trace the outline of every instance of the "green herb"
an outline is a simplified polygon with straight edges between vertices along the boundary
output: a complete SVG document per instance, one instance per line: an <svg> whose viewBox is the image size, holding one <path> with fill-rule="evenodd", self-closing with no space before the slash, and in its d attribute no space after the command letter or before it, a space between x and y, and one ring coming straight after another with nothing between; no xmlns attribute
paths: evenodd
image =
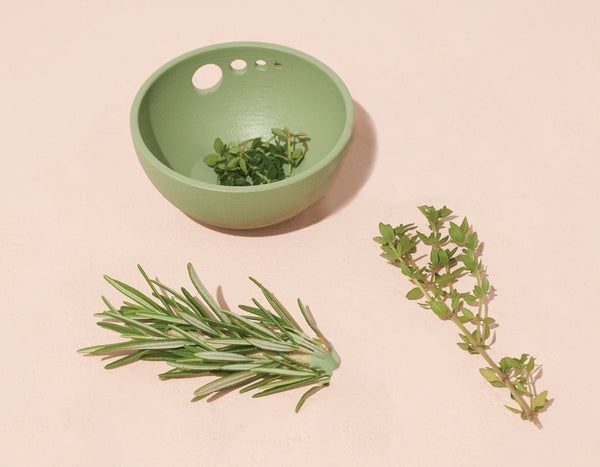
<svg viewBox="0 0 600 467"><path fill-rule="evenodd" d="M126 341L83 348L78 352L94 355L110 355L122 357L106 365L107 370L138 360L162 360L174 368L158 376L163 380L174 378L204 375L214 375L219 377L196 390L194 401L219 391L240 387L240 392L259 390L252 397L261 397L290 389L312 385L301 397L296 407L296 413L308 397L329 383L333 371L339 366L340 358L331 344L319 330L309 310L298 300L300 310L308 324L315 333L317 338L311 338L303 331L290 314L259 281L250 278L259 288L274 312L270 311L254 298L252 306L239 305L241 309L249 314L242 315L221 308L200 281L192 265L188 263L188 272L196 291L202 298L204 306L185 287L177 291L151 278L138 266L152 292L151 297L117 280L104 276L108 282L129 299L118 309L103 297L108 310L95 315L107 319L96 323L100 326L118 332Z"/></svg>
<svg viewBox="0 0 600 467"><path fill-rule="evenodd" d="M220 137L214 141L214 152L204 157L204 161L208 166L213 167L219 184L230 186L241 186L258 185L282 180L291 175L292 169L297 168L303 160L308 148L307 142L311 140L303 133L293 133L286 128L282 129L272 128L272 138L265 141L260 137L247 140L239 144L224 144Z"/></svg>
<svg viewBox="0 0 600 467"><path fill-rule="evenodd" d="M420 306L430 309L443 320L451 321L460 329L458 346L471 354L478 354L486 361L488 366L480 369L481 375L494 387L507 388L513 401L519 407L505 406L511 411L539 426L538 412L546 410L547 391L537 392L534 384L539 374L534 357L526 354L514 358L504 357L496 364L487 353L495 320L487 315L487 304L491 297L492 289L480 257L481 246L477 234L468 223L465 217L460 225L450 221L446 231L445 221L452 211L446 207L439 209L429 206L420 206L420 210L429 222L428 234L420 232L414 224L400 225L396 227L383 223L379 225L380 236L373 239L381 245L383 257L399 268L410 280L414 286L406 295L409 300L421 300ZM459 292L458 285L464 283L463 277L472 279L473 289ZM429 254L425 256L416 250L420 243L429 248Z"/></svg>

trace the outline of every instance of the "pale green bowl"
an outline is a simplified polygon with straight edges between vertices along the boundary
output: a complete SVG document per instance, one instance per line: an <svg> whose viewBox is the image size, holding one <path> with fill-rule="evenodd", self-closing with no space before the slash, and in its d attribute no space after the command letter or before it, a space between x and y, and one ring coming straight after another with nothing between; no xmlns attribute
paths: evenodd
<svg viewBox="0 0 600 467"><path fill-rule="evenodd" d="M257 228L281 222L301 212L323 196L334 178L351 139L354 116L352 99L342 80L328 67L313 57L293 49L268 43L238 42L209 46L185 54L171 61L152 74L136 95L131 112L131 129L134 145L140 162L149 179L164 197L193 219L219 227L242 229ZM213 141L219 136L224 142L238 142L258 136L270 137L272 127L285 127L295 132L305 132L312 138L305 159L288 179L264 185L241 187L220 186L212 169L204 164L203 157L212 152ZM198 69L209 64L217 65L222 71L222 79L210 89L198 89L192 80ZM241 70L235 69L236 60L243 60L247 66Z"/></svg>

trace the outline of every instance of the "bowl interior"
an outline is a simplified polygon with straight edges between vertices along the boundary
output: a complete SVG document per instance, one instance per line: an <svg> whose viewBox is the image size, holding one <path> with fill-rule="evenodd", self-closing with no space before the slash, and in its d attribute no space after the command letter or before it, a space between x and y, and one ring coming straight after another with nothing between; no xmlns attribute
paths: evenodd
<svg viewBox="0 0 600 467"><path fill-rule="evenodd" d="M225 143L238 142L259 136L270 137L272 127L288 127L292 132L306 132L311 139L305 161L292 173L293 177L310 170L325 158L332 157L331 153L338 142L347 124L347 99L342 92L339 79L324 65L303 53L281 47L272 47L265 45L231 45L204 49L184 55L161 68L147 82L139 105L138 124L141 138L152 156L165 166L183 176L209 184L216 184L216 175L203 161L204 156L212 152L215 138L220 137ZM208 89L198 89L192 80L200 67L213 64L220 68L222 75L219 83ZM241 70L231 67L235 60L243 60L245 67Z"/></svg>

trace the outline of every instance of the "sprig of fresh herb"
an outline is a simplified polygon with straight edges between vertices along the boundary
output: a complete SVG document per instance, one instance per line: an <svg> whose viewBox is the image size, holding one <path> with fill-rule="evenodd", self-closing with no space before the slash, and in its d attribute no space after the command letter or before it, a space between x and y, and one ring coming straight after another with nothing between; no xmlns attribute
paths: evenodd
<svg viewBox="0 0 600 467"><path fill-rule="evenodd" d="M445 221L453 212L446 207L438 210L432 206L419 206L420 210L430 224L428 234L420 232L414 224L400 225L395 227L380 222L379 229L381 235L373 239L380 244L383 251L381 256L400 268L403 274L408 277L414 286L406 295L410 300L421 300L420 306L430 309L443 320L451 321L460 329L458 346L471 354L479 354L489 366L480 369L481 375L494 387L507 388L513 401L517 404L518 408L506 405L508 409L540 427L538 413L546 409L548 391L537 392L535 386L538 373L534 357L526 354L514 358L504 357L496 364L487 352L490 346L491 330L496 320L487 316L487 304L491 297L492 289L480 258L481 246L477 235L465 217L460 225L450 221L446 231ZM417 248L420 243L430 248L423 267L418 265L424 258L417 256ZM465 281L458 281L464 277L469 277L475 282L471 290L459 291L458 287Z"/></svg>
<svg viewBox="0 0 600 467"><path fill-rule="evenodd" d="M243 315L222 309L200 281L192 265L188 263L188 272L193 285L205 304L201 304L187 289L181 288L179 292L151 278L138 266L152 292L151 297L124 283L106 276L106 280L129 300L118 309L102 296L108 310L95 315L105 319L97 325L118 332L127 341L83 348L78 352L93 355L122 356L104 367L110 369L138 360L162 360L174 368L158 376L161 380L211 374L219 377L195 391L194 401L225 389L240 388L240 392L259 390L252 397L260 397L299 387L311 386L301 397L296 407L296 413L309 396L330 383L332 372L340 365L340 359L332 345L319 330L309 310L297 299L300 310L309 326L316 333L316 338L311 338L303 331L290 314L268 290L255 279L250 278L259 288L274 312L270 311L254 298L252 306L240 305L241 309L249 314Z"/></svg>
<svg viewBox="0 0 600 467"><path fill-rule="evenodd" d="M239 186L258 185L282 180L291 175L292 169L297 168L303 160L308 148L307 142L311 140L303 133L293 133L286 128L282 129L272 128L272 138L265 141L260 137L244 141L238 144L224 144L221 138L217 138L214 143L214 152L204 157L204 161L208 166L213 167L219 184L230 186Z"/></svg>

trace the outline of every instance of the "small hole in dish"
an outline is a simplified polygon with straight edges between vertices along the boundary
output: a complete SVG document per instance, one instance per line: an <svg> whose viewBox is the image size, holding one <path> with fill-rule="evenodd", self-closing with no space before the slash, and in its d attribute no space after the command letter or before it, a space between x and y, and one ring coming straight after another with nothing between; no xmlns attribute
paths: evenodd
<svg viewBox="0 0 600 467"><path fill-rule="evenodd" d="M206 64L197 69L192 78L192 83L197 89L202 90L209 90L216 87L220 83L223 74L221 69L218 65L214 64Z"/></svg>
<svg viewBox="0 0 600 467"><path fill-rule="evenodd" d="M256 63L256 66L262 67L266 66L266 61L261 59L257 60L256 59L255 65Z"/></svg>
<svg viewBox="0 0 600 467"><path fill-rule="evenodd" d="M235 59L237 60L232 61L230 65L231 68L235 71L241 71L247 68L247 64L244 60L240 59Z"/></svg>

